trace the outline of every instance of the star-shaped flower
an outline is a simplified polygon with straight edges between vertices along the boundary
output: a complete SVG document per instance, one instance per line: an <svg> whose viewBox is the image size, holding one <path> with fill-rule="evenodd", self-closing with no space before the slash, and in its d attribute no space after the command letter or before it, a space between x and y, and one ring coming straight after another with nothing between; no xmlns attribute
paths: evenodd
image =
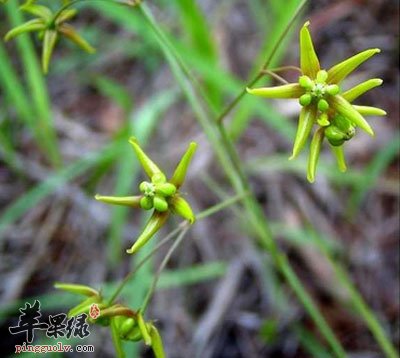
<svg viewBox="0 0 400 358"><path fill-rule="evenodd" d="M75 29L66 22L75 16L77 11L74 9L61 8L58 12L54 13L47 7L34 3L30 1L21 6L20 9L32 15L36 16L36 18L28 21L10 30L5 36L5 40L7 41L23 33L32 32L39 32L39 38L43 40L42 51L42 68L44 73L48 72L50 60L56 43L60 35L70 40L84 50L90 53L94 53L95 49L75 31Z"/></svg>
<svg viewBox="0 0 400 358"><path fill-rule="evenodd" d="M190 222L191 224L195 222L195 217L189 204L182 196L178 189L183 185L187 170L193 156L197 147L196 143L192 142L178 164L173 175L168 182L166 176L159 168L145 153L141 148L136 139L133 136L129 141L133 148L142 166L150 181L144 181L139 185L139 189L142 193L141 195L125 197L102 196L98 195L94 197L98 200L107 203L127 206L149 210L154 209L153 213L138 239L127 252L132 254L138 251L165 223L170 213L179 215Z"/></svg>
<svg viewBox="0 0 400 358"><path fill-rule="evenodd" d="M339 86L344 79L361 64L381 50L377 49L369 49L361 52L332 67L327 71L320 68L320 64L314 48L311 36L308 27L310 22L306 22L300 32L300 65L302 74L297 83L291 83L279 86L253 89L246 89L251 94L271 98L298 98L302 108L300 113L297 131L290 160L296 158L305 145L315 124L318 126L314 133L311 143L307 175L309 181L314 182L316 168L323 139L326 137L330 144L333 152L337 159L340 170L345 171L346 167L344 162L343 143L353 137L357 126L373 136L373 130L362 115L386 115L385 111L374 107L350 105L350 103L360 95L382 83L381 79L373 79L366 81L343 93Z"/></svg>

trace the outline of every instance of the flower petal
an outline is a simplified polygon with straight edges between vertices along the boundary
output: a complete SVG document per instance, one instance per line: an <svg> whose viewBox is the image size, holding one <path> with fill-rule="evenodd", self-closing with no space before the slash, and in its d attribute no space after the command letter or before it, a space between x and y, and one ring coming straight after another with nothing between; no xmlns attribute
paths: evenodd
<svg viewBox="0 0 400 358"><path fill-rule="evenodd" d="M66 283L56 282L53 286L57 289L59 289L70 293L83 295L88 297L95 296L100 296L99 292L96 290L88 286L79 284Z"/></svg>
<svg viewBox="0 0 400 358"><path fill-rule="evenodd" d="M347 169L346 163L344 155L343 145L338 146L334 146L330 145L330 147L336 159L338 167L341 172L345 172Z"/></svg>
<svg viewBox="0 0 400 358"><path fill-rule="evenodd" d="M150 179L156 174L160 174L159 173L163 174L161 170L158 167L145 153L141 148L135 137L130 137L129 142L133 147L136 154L144 170Z"/></svg>
<svg viewBox="0 0 400 358"><path fill-rule="evenodd" d="M156 327L152 324L151 323L150 329L150 333L152 344L151 344L154 355L157 358L165 358L165 355L162 340L160 335Z"/></svg>
<svg viewBox="0 0 400 358"><path fill-rule="evenodd" d="M246 88L247 92L251 94L263 97L270 98L298 98L306 92L297 82L292 84L288 84L280 86L270 87L258 88L254 89Z"/></svg>
<svg viewBox="0 0 400 358"><path fill-rule="evenodd" d="M127 206L136 208L140 208L140 202L143 197L144 196L133 196L121 197L107 196L103 196L96 194L95 197L96 200L104 202L104 203L118 205Z"/></svg>
<svg viewBox="0 0 400 358"><path fill-rule="evenodd" d="M308 162L307 177L308 181L311 183L315 182L315 177L316 169L320 153L321 147L322 142L324 138L324 128L322 127L315 132L312 140L310 146L310 150Z"/></svg>
<svg viewBox="0 0 400 358"><path fill-rule="evenodd" d="M328 70L328 83L338 84L353 71L360 65L374 55L380 52L380 49L376 48L374 49L369 49L359 53L345 60L334 66Z"/></svg>
<svg viewBox="0 0 400 358"><path fill-rule="evenodd" d="M188 148L178 164L172 177L170 181L169 182L174 185L178 189L183 183L185 179L186 174L188 167L195 152L197 147L197 143L193 142L191 142Z"/></svg>
<svg viewBox="0 0 400 358"><path fill-rule="evenodd" d="M372 136L374 136L374 132L368 123L358 111L348 102L344 98L339 95L331 97L329 102L333 109L361 128L365 131Z"/></svg>
<svg viewBox="0 0 400 358"><path fill-rule="evenodd" d="M361 83L354 87L348 90L341 94L343 98L344 98L350 103L366 92L376 87L381 85L384 81L382 79L374 78Z"/></svg>
<svg viewBox="0 0 400 358"><path fill-rule="evenodd" d="M35 19L28 21L12 29L5 35L4 40L8 41L23 33L38 31L43 30L45 29L45 25L41 19Z"/></svg>
<svg viewBox="0 0 400 358"><path fill-rule="evenodd" d="M51 20L53 15L50 9L42 5L41 5L29 3L21 6L20 7L21 10L33 15L41 18L46 21L50 21Z"/></svg>
<svg viewBox="0 0 400 358"><path fill-rule="evenodd" d="M128 254L134 254L151 239L154 235L164 224L168 217L168 211L161 213L155 210L145 226L142 233L130 249L126 250Z"/></svg>
<svg viewBox="0 0 400 358"><path fill-rule="evenodd" d="M150 346L152 342L149 332L148 332L146 324L141 313L139 312L137 316L137 319L138 325L144 341L147 346Z"/></svg>
<svg viewBox="0 0 400 358"><path fill-rule="evenodd" d="M172 197L169 203L170 205L171 211L175 214L179 215L190 222L192 225L195 221L195 217L189 203L182 197L178 195L174 195L176 196Z"/></svg>
<svg viewBox="0 0 400 358"><path fill-rule="evenodd" d="M353 108L357 110L361 115L383 116L384 116L388 113L382 109L376 107L368 106L353 105Z"/></svg>
<svg viewBox="0 0 400 358"><path fill-rule="evenodd" d="M74 17L77 13L77 10L75 9L67 9L63 11L62 12L59 16L58 16L56 20L56 24L58 25L64 22L69 20Z"/></svg>
<svg viewBox="0 0 400 358"><path fill-rule="evenodd" d="M85 51L89 53L94 53L97 51L90 44L77 33L73 27L66 24L63 24L58 27L58 31L68 39Z"/></svg>
<svg viewBox="0 0 400 358"><path fill-rule="evenodd" d="M296 158L306 143L311 131L317 115L317 110L314 105L311 107L304 107L301 109L297 131L293 147L292 155L289 160Z"/></svg>
<svg viewBox="0 0 400 358"><path fill-rule="evenodd" d="M320 66L319 61L314 48L313 43L308 27L310 23L308 20L303 26L300 32L300 66L303 74L315 79L319 70L320 70Z"/></svg>
<svg viewBox="0 0 400 358"><path fill-rule="evenodd" d="M58 35L57 31L53 30L46 30L44 34L43 44L42 55L42 68L44 73L46 74L48 73L49 65L54 48L58 37Z"/></svg>

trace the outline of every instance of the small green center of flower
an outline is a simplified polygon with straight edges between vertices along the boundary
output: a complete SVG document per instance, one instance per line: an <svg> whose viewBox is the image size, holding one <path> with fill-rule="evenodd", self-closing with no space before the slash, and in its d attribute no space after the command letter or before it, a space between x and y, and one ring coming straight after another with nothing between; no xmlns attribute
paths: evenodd
<svg viewBox="0 0 400 358"><path fill-rule="evenodd" d="M318 109L322 112L326 112L329 108L329 104L327 100L329 96L333 96L339 93L340 89L338 85L326 83L328 77L328 73L324 70L320 70L317 75L314 81L309 76L304 75L299 78L299 85L305 89L305 93L299 98L299 101L302 106L307 106L313 103L317 104Z"/></svg>
<svg viewBox="0 0 400 358"><path fill-rule="evenodd" d="M147 197L153 197L155 194L156 189L154 184L145 181L141 183L139 187L140 191Z"/></svg>

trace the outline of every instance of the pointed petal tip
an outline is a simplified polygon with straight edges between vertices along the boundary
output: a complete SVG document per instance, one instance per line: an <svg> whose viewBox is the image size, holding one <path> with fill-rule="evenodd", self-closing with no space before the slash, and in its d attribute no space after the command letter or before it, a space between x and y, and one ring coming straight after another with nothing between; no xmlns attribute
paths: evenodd
<svg viewBox="0 0 400 358"><path fill-rule="evenodd" d="M313 184L315 182L315 178L309 175L307 175L307 179L309 183Z"/></svg>
<svg viewBox="0 0 400 358"><path fill-rule="evenodd" d="M310 21L308 19L303 25L303 27L308 27L310 25Z"/></svg>

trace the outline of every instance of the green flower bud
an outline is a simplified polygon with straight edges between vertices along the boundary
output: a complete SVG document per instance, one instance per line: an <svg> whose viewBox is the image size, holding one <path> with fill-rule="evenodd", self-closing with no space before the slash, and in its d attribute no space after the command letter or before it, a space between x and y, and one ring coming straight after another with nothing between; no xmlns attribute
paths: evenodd
<svg viewBox="0 0 400 358"><path fill-rule="evenodd" d="M299 101L300 105L304 107L304 106L308 106L311 102L312 101L312 97L311 94L307 93L303 95L299 98Z"/></svg>
<svg viewBox="0 0 400 358"><path fill-rule="evenodd" d="M330 123L328 117L327 113L322 113L318 119L317 118L317 122L320 126L324 127L329 126Z"/></svg>
<svg viewBox="0 0 400 358"><path fill-rule="evenodd" d="M140 201L140 207L145 210L149 210L153 208L153 198L147 196L143 196L141 200Z"/></svg>
<svg viewBox="0 0 400 358"><path fill-rule="evenodd" d="M144 195L149 197L153 197L155 193L155 187L153 183L151 183L144 181L139 186L139 190L144 193Z"/></svg>
<svg viewBox="0 0 400 358"><path fill-rule="evenodd" d="M332 85L330 85L326 86L326 91L328 94L334 96L332 95L337 95L340 91L340 87L338 85L334 84Z"/></svg>
<svg viewBox="0 0 400 358"><path fill-rule="evenodd" d="M327 71L323 70L319 70L321 71L318 71L317 75L316 80L318 83L325 83L328 77L328 75Z"/></svg>
<svg viewBox="0 0 400 358"><path fill-rule="evenodd" d="M345 140L345 135L340 129L333 125L330 126L325 129L325 135L331 145L336 146L342 145L346 139Z"/></svg>
<svg viewBox="0 0 400 358"><path fill-rule="evenodd" d="M162 212L164 212L168 210L168 204L164 197L156 195L153 200L154 207L157 211Z"/></svg>
<svg viewBox="0 0 400 358"><path fill-rule="evenodd" d="M170 183L163 183L165 184L160 184L156 185L155 189L156 193L161 195L162 196L167 197L171 196L176 193L176 186Z"/></svg>
<svg viewBox="0 0 400 358"><path fill-rule="evenodd" d="M329 103L324 99L320 99L318 102L318 109L322 112L326 112L329 108Z"/></svg>
<svg viewBox="0 0 400 358"><path fill-rule="evenodd" d="M300 76L298 81L301 87L305 88L305 89L309 90L313 87L314 83L308 76L304 75L302 76Z"/></svg>

